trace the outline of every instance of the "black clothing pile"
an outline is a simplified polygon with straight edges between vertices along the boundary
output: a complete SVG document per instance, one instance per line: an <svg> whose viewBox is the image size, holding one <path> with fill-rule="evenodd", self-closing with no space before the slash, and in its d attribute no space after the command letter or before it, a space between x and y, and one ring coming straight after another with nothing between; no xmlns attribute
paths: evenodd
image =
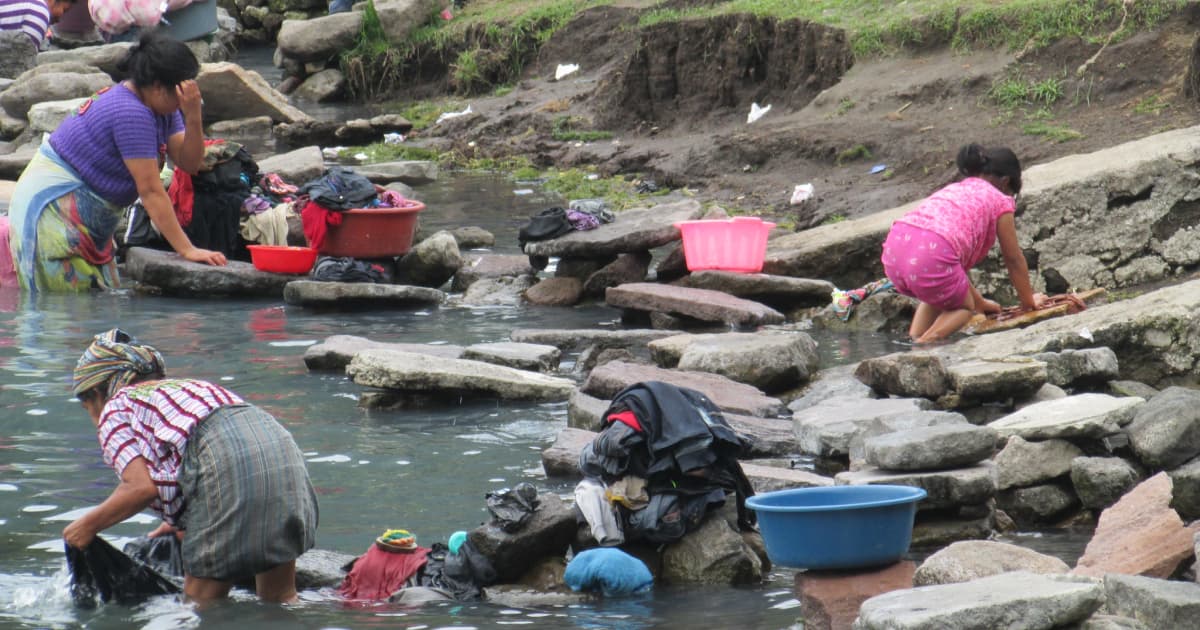
<svg viewBox="0 0 1200 630"><path fill-rule="evenodd" d="M70 593L76 606L92 609L100 603L135 604L156 595L181 593L180 587L150 567L129 557L98 536L83 550L65 544L67 564L71 575Z"/></svg>
<svg viewBox="0 0 1200 630"><path fill-rule="evenodd" d="M470 542L466 541L459 548L457 553L449 553L448 547L443 543L434 543L426 556L426 562L412 581L414 585L442 589L452 595L456 600L467 601L479 599L482 588L494 584L497 578L496 572L487 557L478 552Z"/></svg>
<svg viewBox="0 0 1200 630"><path fill-rule="evenodd" d="M259 170L256 162L244 148L239 148L232 158L218 163L211 169L192 176L194 195L192 221L183 229L195 247L223 252L229 258L246 259L247 255L239 233L242 205L251 192L252 183L259 181Z"/></svg>
<svg viewBox="0 0 1200 630"><path fill-rule="evenodd" d="M309 275L315 280L325 282L370 283L379 283L385 281L385 271L382 266L347 257L320 257Z"/></svg>
<svg viewBox="0 0 1200 630"><path fill-rule="evenodd" d="M304 184L300 189L300 194L308 196L314 202L328 210L343 211L371 206L377 195L376 187L364 176L348 168L334 166L327 169L323 175Z"/></svg>

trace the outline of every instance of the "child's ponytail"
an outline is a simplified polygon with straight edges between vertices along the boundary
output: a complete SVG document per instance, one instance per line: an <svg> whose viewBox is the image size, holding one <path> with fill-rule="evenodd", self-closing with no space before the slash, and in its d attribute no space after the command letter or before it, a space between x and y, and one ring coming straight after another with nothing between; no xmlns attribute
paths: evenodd
<svg viewBox="0 0 1200 630"><path fill-rule="evenodd" d="M960 173L965 176L972 177L978 176L984 172L984 168L988 160L984 147L978 144L973 143L963 146L960 150L957 156L956 163Z"/></svg>
<svg viewBox="0 0 1200 630"><path fill-rule="evenodd" d="M1001 147L985 148L975 142L964 146L960 149L956 159L956 163L961 175L968 177L977 177L981 175L990 175L1009 178L1009 187L1013 194L1018 194L1022 186L1022 171L1020 163L1016 156L1009 148Z"/></svg>

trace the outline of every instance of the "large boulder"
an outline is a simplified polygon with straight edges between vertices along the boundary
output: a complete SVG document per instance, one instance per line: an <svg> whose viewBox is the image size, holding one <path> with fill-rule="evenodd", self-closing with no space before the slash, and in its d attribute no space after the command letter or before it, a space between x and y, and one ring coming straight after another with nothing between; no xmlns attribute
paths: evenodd
<svg viewBox="0 0 1200 630"><path fill-rule="evenodd" d="M509 533L490 523L481 526L468 533L468 539L480 554L489 560L496 572L498 582L510 582L519 578L538 561L549 556L563 556L575 537L577 526L573 508L562 501L555 493L543 492L538 495L539 506L528 521L516 532Z"/></svg>
<svg viewBox="0 0 1200 630"><path fill-rule="evenodd" d="M576 389L570 396L568 400L568 427L590 431L599 431L602 427L603 415L611 405L611 401L590 396Z"/></svg>
<svg viewBox="0 0 1200 630"><path fill-rule="evenodd" d="M716 373L769 392L791 389L808 381L820 366L816 343L805 333L772 332L768 333L734 333L710 336L688 345L681 355L677 369Z"/></svg>
<svg viewBox="0 0 1200 630"><path fill-rule="evenodd" d="M334 551L319 549L312 549L299 556L296 560L296 588L302 590L329 588L337 588L344 579L346 574L345 567L354 560L355 556Z"/></svg>
<svg viewBox="0 0 1200 630"><path fill-rule="evenodd" d="M949 392L951 385L950 377L940 358L933 355L907 352L893 354L867 359L859 363L854 373L855 377L870 387L877 393L885 396L918 397L937 399Z"/></svg>
<svg viewBox="0 0 1200 630"><path fill-rule="evenodd" d="M954 392L961 398L972 402L987 401L1004 401L1010 398L1023 398L1033 395L1046 383L1046 367L1040 361L969 361L951 365L948 369L949 376Z"/></svg>
<svg viewBox="0 0 1200 630"><path fill-rule="evenodd" d="M825 487L834 485L834 479L804 470L777 465L753 463L758 460L753 460L741 464L744 473L747 477L756 493L762 493L786 489L816 487Z"/></svg>
<svg viewBox="0 0 1200 630"><path fill-rule="evenodd" d="M605 300L609 306L631 310L654 312L686 317L705 322L718 322L730 325L747 326L782 323L785 319L782 314L760 303L735 297L720 292L652 283L632 283L606 289Z"/></svg>
<svg viewBox="0 0 1200 630"><path fill-rule="evenodd" d="M102 73L79 74L71 73L34 74L27 79L15 83L0 94L0 104L8 114L20 118L26 118L31 107L38 103L49 101L62 101L91 96L101 89L112 85L112 78Z"/></svg>
<svg viewBox="0 0 1200 630"><path fill-rule="evenodd" d="M121 62L126 58L133 43L122 42L97 46L86 46L69 50L51 50L38 53L37 58L37 65L42 65L69 62L96 67L110 76L112 80L120 80L125 78L118 68Z"/></svg>
<svg viewBox="0 0 1200 630"><path fill-rule="evenodd" d="M1075 350L1070 348L1059 352L1038 353L1033 358L1045 363L1049 383L1062 387L1099 385L1119 377L1119 366L1117 356L1112 349L1106 347Z"/></svg>
<svg viewBox="0 0 1200 630"><path fill-rule="evenodd" d="M1131 463L1119 457L1077 457L1071 461L1071 478L1074 489L1084 507L1090 509L1103 509L1113 504L1130 489L1137 485L1143 479L1143 474Z"/></svg>
<svg viewBox="0 0 1200 630"><path fill-rule="evenodd" d="M323 103L336 100L342 95L346 85L346 77L339 69L329 68L308 76L301 85L291 94L296 100L317 103Z"/></svg>
<svg viewBox="0 0 1200 630"><path fill-rule="evenodd" d="M411 186L415 186L432 182L438 180L439 170L436 162L428 161L408 160L406 161L399 161L375 163L363 166L356 169L359 173L374 183L381 184L398 181Z"/></svg>
<svg viewBox="0 0 1200 630"><path fill-rule="evenodd" d="M377 0L373 5L388 42L393 46L400 46L406 44L414 31L427 23L443 5L435 0Z"/></svg>
<svg viewBox="0 0 1200 630"><path fill-rule="evenodd" d="M482 254L465 256L454 277L451 287L454 291L464 291L477 280L484 278L493 278L517 276L535 276L536 272L529 263L528 257L517 255ZM460 251L463 246L459 243Z"/></svg>
<svg viewBox="0 0 1200 630"><path fill-rule="evenodd" d="M608 288L625 284L641 282L646 279L651 257L649 252L621 253L614 261L597 270L588 276L584 283L584 294L593 297L603 296Z"/></svg>
<svg viewBox="0 0 1200 630"><path fill-rule="evenodd" d="M285 285L295 279L294 275L270 273L258 270L249 263L238 261L231 261L225 266L220 267L187 261L175 253L151 249L134 247L129 249L126 256L125 273L131 280L157 288L168 294L193 297L202 296L282 296Z"/></svg>
<svg viewBox="0 0 1200 630"><path fill-rule="evenodd" d="M375 308L387 308L391 307L412 308L439 304L446 296L440 291L426 287L402 285L367 283L323 282L308 280L297 280L286 284L283 293L284 303L294 305L320 307L337 306L347 307L368 306Z"/></svg>
<svg viewBox="0 0 1200 630"><path fill-rule="evenodd" d="M303 63L328 60L346 50L353 48L362 27L363 12L351 11L305 20L284 19L278 33L276 43L281 54Z"/></svg>
<svg viewBox="0 0 1200 630"><path fill-rule="evenodd" d="M763 566L758 556L746 543L742 537L720 513L709 513L697 531L690 533L678 542L666 546L663 552L662 580L672 584L699 584L736 585L759 583L763 577Z"/></svg>
<svg viewBox="0 0 1200 630"><path fill-rule="evenodd" d="M1176 510L1185 521L1193 521L1200 518L1200 458L1196 458L1184 465L1168 472L1173 486L1171 507Z"/></svg>
<svg viewBox="0 0 1200 630"><path fill-rule="evenodd" d="M1172 495L1172 482L1166 473L1160 473L1138 485L1101 514L1094 534L1073 572L1080 575L1101 576L1108 572L1164 578L1169 577L1181 563L1194 555L1193 538L1198 526L1186 527L1180 517L1170 506Z"/></svg>
<svg viewBox="0 0 1200 630"><path fill-rule="evenodd" d="M1104 575L1104 585L1107 598L1105 608L1108 612L1134 619L1153 629L1182 628L1194 627L1200 617L1200 584L1114 574Z"/></svg>
<svg viewBox="0 0 1200 630"><path fill-rule="evenodd" d="M906 432L931 427L940 427L961 429L972 426L962 414L951 412L928 410L930 411L913 411L879 417L867 423L860 423L854 427L854 432L849 441L850 470L857 470L867 463L865 442L873 437ZM989 447L989 454L994 448L994 443ZM994 442L995 435L993 431L992 436Z"/></svg>
<svg viewBox="0 0 1200 630"><path fill-rule="evenodd" d="M798 452L798 446L796 442L791 420L778 418L765 418L729 413L725 413L724 417L743 440L743 457L772 457L792 455Z"/></svg>
<svg viewBox="0 0 1200 630"><path fill-rule="evenodd" d="M794 591L800 602L800 612L806 629L816 630L849 629L857 617L861 603L874 596L893 591L912 587L915 565L912 561L905 560L885 567L850 571L826 570L810 570L796 573L794 580Z"/></svg>
<svg viewBox="0 0 1200 630"><path fill-rule="evenodd" d="M274 122L295 123L309 119L308 115L289 104L286 97L271 87L258 72L246 70L232 62L202 64L197 80L202 93L215 95L204 103L204 120L212 122L258 116L269 116Z"/></svg>
<svg viewBox="0 0 1200 630"><path fill-rule="evenodd" d="M524 294L534 284L534 278L527 276L518 276L514 277L483 278L469 286L461 298L462 304L474 306L516 306L522 303Z"/></svg>
<svg viewBox="0 0 1200 630"><path fill-rule="evenodd" d="M397 266L398 277L417 285L432 287L440 287L451 279L462 265L463 261L457 242L449 232L441 231L413 246L411 250L402 257Z"/></svg>
<svg viewBox="0 0 1200 630"><path fill-rule="evenodd" d="M698 219L704 213L699 201L689 200L658 205L648 208L627 210L617 214L615 220L596 229L585 231L574 231L557 238L526 243L523 252L532 256L599 258L621 254L647 251L680 239L679 229L674 226L674 222Z"/></svg>
<svg viewBox="0 0 1200 630"><path fill-rule="evenodd" d="M1079 508L1080 504L1069 483L1064 480L1049 483L1000 491L996 497L996 505L1012 518L1016 524L1023 527L1052 523L1068 515Z"/></svg>
<svg viewBox="0 0 1200 630"><path fill-rule="evenodd" d="M967 424L916 428L867 438L864 442L865 459L868 464L889 471L905 471L938 470L972 465L989 457L995 449L996 433L990 429Z"/></svg>
<svg viewBox="0 0 1200 630"><path fill-rule="evenodd" d="M1131 446L1141 462L1151 468L1168 469L1177 467L1200 454L1200 391L1178 387L1170 387L1152 398L1139 408L1132 421L1127 428Z"/></svg>
<svg viewBox="0 0 1200 630"><path fill-rule="evenodd" d="M1116 398L1105 394L1086 393L1034 404L999 419L988 425L994 429L1003 437L1018 435L1027 440L1036 440L1058 438L1098 438L1118 432L1122 426L1130 423L1137 408L1144 403L1143 399L1135 397Z"/></svg>
<svg viewBox="0 0 1200 630"><path fill-rule="evenodd" d="M54 131L62 121L77 111L82 104L90 100L89 96L63 101L47 101L34 104L28 111L29 129L36 133L49 133Z"/></svg>
<svg viewBox="0 0 1200 630"><path fill-rule="evenodd" d="M570 380L474 361L434 357L430 355L388 350L370 349L357 353L345 371L360 385L400 391L431 393L450 396L459 395L493 396L508 400L565 400L575 388Z"/></svg>
<svg viewBox="0 0 1200 630"><path fill-rule="evenodd" d="M1055 439L1039 442L1029 442L1016 435L1009 438L1004 448L995 458L997 489L1003 490L1015 487L1030 486L1066 475L1071 472L1073 460L1084 454L1078 447L1064 440Z"/></svg>
<svg viewBox="0 0 1200 630"><path fill-rule="evenodd" d="M542 279L525 291L524 298L531 304L543 306L573 306L581 301L583 294L583 285L581 281L572 277L554 277Z"/></svg>
<svg viewBox="0 0 1200 630"><path fill-rule="evenodd" d="M716 374L670 370L620 361L613 361L595 368L589 375L582 388L585 393L604 399L610 399L621 390L637 382L652 380L662 381L678 386L698 390L724 411L763 417L775 416L782 408L782 404L778 399L769 397L754 387L736 382Z"/></svg>
<svg viewBox="0 0 1200 630"><path fill-rule="evenodd" d="M916 571L913 580L914 586L922 586L965 582L984 577L1014 571L1024 571L1040 574L1066 574L1071 568L1060 559L1012 544L990 541L961 541L952 544L928 557Z"/></svg>
<svg viewBox="0 0 1200 630"><path fill-rule="evenodd" d="M461 346L446 344L439 345L377 342L363 337L345 335L333 335L318 343L310 346L305 350L304 359L307 368L311 370L343 370L359 352L369 349L390 349L399 351L428 354L444 358L455 359L461 358L465 349Z"/></svg>
<svg viewBox="0 0 1200 630"><path fill-rule="evenodd" d="M257 162L261 173L276 173L286 181L301 185L320 176L325 170L324 160L319 147L311 146L301 148L285 153L273 155Z"/></svg>
<svg viewBox="0 0 1200 630"><path fill-rule="evenodd" d="M873 398L874 394L870 387L860 381L849 373L842 369L828 369L820 371L803 391L802 395L791 401L788 405L788 409L795 412L814 406L832 398L863 399Z"/></svg>
<svg viewBox="0 0 1200 630"><path fill-rule="evenodd" d="M593 431L567 427L561 430L558 434L553 444L542 452L542 466L547 477L568 477L577 478L581 476L579 460L582 449L589 446L598 434Z"/></svg>

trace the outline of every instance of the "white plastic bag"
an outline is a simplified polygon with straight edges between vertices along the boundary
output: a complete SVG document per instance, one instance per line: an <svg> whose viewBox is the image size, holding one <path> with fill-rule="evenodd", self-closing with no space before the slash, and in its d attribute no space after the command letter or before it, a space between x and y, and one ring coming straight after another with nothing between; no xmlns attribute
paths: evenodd
<svg viewBox="0 0 1200 630"><path fill-rule="evenodd" d="M799 205L811 198L815 191L813 184L807 183L808 184L796 185L795 187L790 200L791 205Z"/></svg>
<svg viewBox="0 0 1200 630"><path fill-rule="evenodd" d="M751 109L747 119L747 124L752 124L769 112L772 106L769 104L764 107L760 107L757 103L752 103Z"/></svg>
<svg viewBox="0 0 1200 630"><path fill-rule="evenodd" d="M556 69L555 74L555 80L557 81L579 70L580 66L577 64L559 64Z"/></svg>
<svg viewBox="0 0 1200 630"><path fill-rule="evenodd" d="M468 105L465 109L459 112L444 112L436 120L435 124L441 124L442 122L473 113L471 105Z"/></svg>

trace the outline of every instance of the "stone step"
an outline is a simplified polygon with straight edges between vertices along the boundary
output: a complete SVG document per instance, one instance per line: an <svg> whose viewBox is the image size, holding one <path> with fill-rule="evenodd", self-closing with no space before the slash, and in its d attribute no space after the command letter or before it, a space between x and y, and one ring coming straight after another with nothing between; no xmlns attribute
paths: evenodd
<svg viewBox="0 0 1200 630"><path fill-rule="evenodd" d="M280 297L286 285L296 279L295 275L269 273L256 269L249 262L231 261L225 266L215 266L187 261L176 253L146 248L134 247L128 250L124 267L125 274L134 281L161 289L164 293L192 297L239 296L270 297Z"/></svg>
<svg viewBox="0 0 1200 630"><path fill-rule="evenodd" d="M493 396L507 400L566 400L575 387L571 380L481 362L458 359L446 359L424 354L378 349L370 349L358 353L345 370L359 385L409 392L433 393L450 396L463 395Z"/></svg>
<svg viewBox="0 0 1200 630"><path fill-rule="evenodd" d="M610 306L626 309L680 315L707 322L717 322L741 326L756 326L766 324L782 323L785 319L782 314L760 303L735 297L721 292L652 283L630 283L606 289L605 301Z"/></svg>
<svg viewBox="0 0 1200 630"><path fill-rule="evenodd" d="M1130 423L1138 406L1144 403L1143 399L1135 397L1118 398L1104 394L1085 393L1031 405L988 424L1002 437L1018 435L1027 440L1042 440L1056 438L1100 438L1119 431L1121 427Z"/></svg>
<svg viewBox="0 0 1200 630"><path fill-rule="evenodd" d="M392 284L366 283L328 282L308 280L296 280L288 283L284 288L283 295L285 303L292 305L318 307L327 307L331 306L384 308L388 307L413 308L440 304L446 296L441 290L424 287Z"/></svg>
<svg viewBox="0 0 1200 630"><path fill-rule="evenodd" d="M611 399L621 390L638 382L656 380L699 391L707 396L716 406L725 411L760 417L776 416L783 411L782 402L778 399L767 396L758 389L715 374L662 369L657 367L620 361L612 361L595 368L589 375L581 389L586 394L604 399Z"/></svg>
<svg viewBox="0 0 1200 630"><path fill-rule="evenodd" d="M311 370L343 370L359 352L369 349L384 349L425 354L451 359L461 358L465 347L448 344L438 345L378 342L362 337L347 335L334 335L317 344L307 347L304 356L305 365Z"/></svg>

